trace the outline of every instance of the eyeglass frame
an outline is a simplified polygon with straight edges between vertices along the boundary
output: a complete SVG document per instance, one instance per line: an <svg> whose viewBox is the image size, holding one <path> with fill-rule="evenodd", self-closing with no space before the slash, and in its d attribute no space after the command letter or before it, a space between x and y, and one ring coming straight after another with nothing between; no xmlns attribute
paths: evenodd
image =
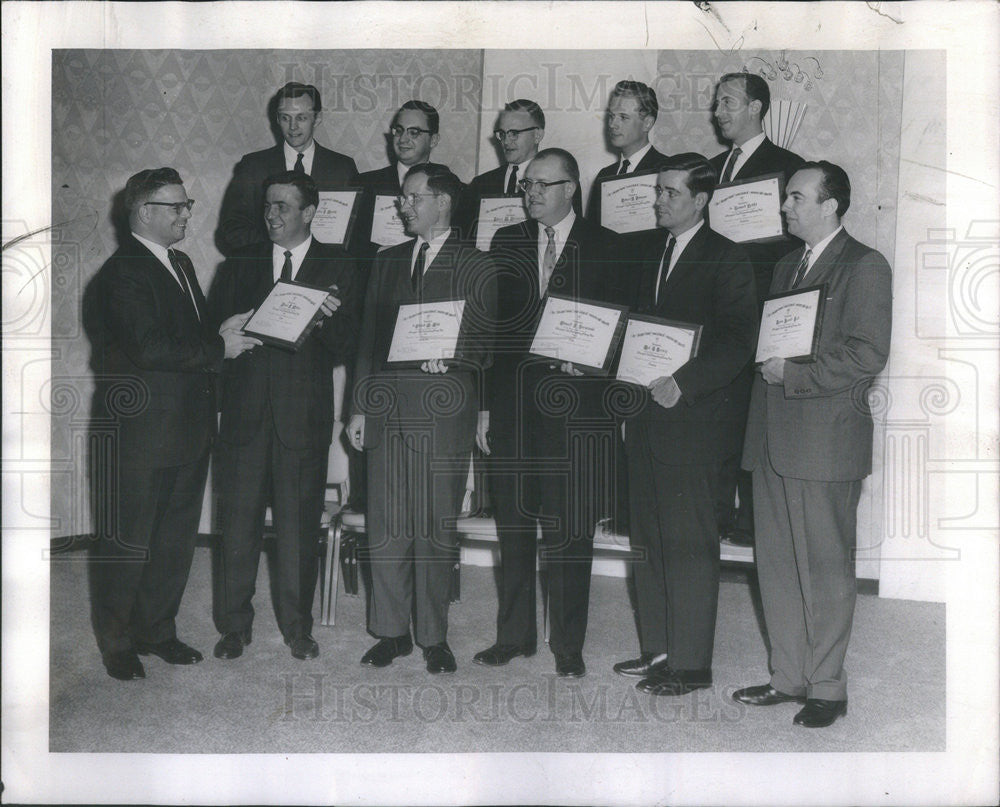
<svg viewBox="0 0 1000 807"><path fill-rule="evenodd" d="M190 213L195 202L195 199L188 199L184 202L170 202L148 201L141 203L145 205L172 207L176 215L181 215L182 209L186 209Z"/></svg>
<svg viewBox="0 0 1000 807"><path fill-rule="evenodd" d="M540 129L542 128L536 125L522 129L509 129L505 130L501 129L496 129L493 131L493 135L496 140L501 143L512 136L515 138L527 132Z"/></svg>
<svg viewBox="0 0 1000 807"><path fill-rule="evenodd" d="M517 187L526 193L531 193L531 188L537 185L541 187L543 192L554 186L566 184L574 181L569 179L554 181L533 180L528 178L523 178L517 181Z"/></svg>
<svg viewBox="0 0 1000 807"><path fill-rule="evenodd" d="M416 207L416 201L414 201L414 197L421 198L430 196L433 197L437 197L442 194L439 192L418 193L414 192L409 194L395 196L395 202L400 208L408 203L412 207Z"/></svg>
<svg viewBox="0 0 1000 807"><path fill-rule="evenodd" d="M415 139L422 134L434 135L431 130L414 126L404 127L394 124L388 128L390 135L395 138L400 138L405 132L410 138Z"/></svg>

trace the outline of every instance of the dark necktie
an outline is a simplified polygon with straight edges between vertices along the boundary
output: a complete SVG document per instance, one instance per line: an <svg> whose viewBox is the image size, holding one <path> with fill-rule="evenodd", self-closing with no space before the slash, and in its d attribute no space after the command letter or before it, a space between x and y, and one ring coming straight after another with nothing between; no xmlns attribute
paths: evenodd
<svg viewBox="0 0 1000 807"><path fill-rule="evenodd" d="M735 164L742 153L741 149L738 146L733 148L730 154L721 179L720 183L726 183L731 181L734 172Z"/></svg>
<svg viewBox="0 0 1000 807"><path fill-rule="evenodd" d="M411 287L413 292L417 292L423 275L425 266L426 254L429 248L429 244L425 242L420 246L411 277Z"/></svg>
<svg viewBox="0 0 1000 807"><path fill-rule="evenodd" d="M303 161L303 154L298 152L295 164L294 164L292 171L296 173L305 174L305 171Z"/></svg>
<svg viewBox="0 0 1000 807"><path fill-rule="evenodd" d="M552 274L554 270L557 259L556 254L556 247L554 239L554 228L547 225L544 229L547 236L547 243L543 257L540 290L541 297L545 295Z"/></svg>
<svg viewBox="0 0 1000 807"><path fill-rule="evenodd" d="M505 192L508 195L514 195L518 192L517 181L518 165L513 165L507 182L507 186Z"/></svg>
<svg viewBox="0 0 1000 807"><path fill-rule="evenodd" d="M187 260L187 256L172 249L168 249L168 259L185 295L191 302L199 321L201 318L196 302L192 294L190 286L185 273L182 267L182 261Z"/></svg>
<svg viewBox="0 0 1000 807"><path fill-rule="evenodd" d="M665 288L667 283L670 270L670 263L672 259L672 255L676 241L672 235L668 235L667 241L662 258L662 269L660 275L661 279L655 294L655 302L658 304Z"/></svg>
<svg viewBox="0 0 1000 807"><path fill-rule="evenodd" d="M629 161L626 157L622 162L618 170L616 175L620 176L627 173L630 165Z"/></svg>
<svg viewBox="0 0 1000 807"><path fill-rule="evenodd" d="M284 260L281 272L281 280L292 281L292 272L291 251L286 250L284 253Z"/></svg>
<svg viewBox="0 0 1000 807"><path fill-rule="evenodd" d="M809 259L811 254L811 250L807 248L804 253L802 258L799 263L794 274L790 289L795 289L801 282L806 272L809 265Z"/></svg>

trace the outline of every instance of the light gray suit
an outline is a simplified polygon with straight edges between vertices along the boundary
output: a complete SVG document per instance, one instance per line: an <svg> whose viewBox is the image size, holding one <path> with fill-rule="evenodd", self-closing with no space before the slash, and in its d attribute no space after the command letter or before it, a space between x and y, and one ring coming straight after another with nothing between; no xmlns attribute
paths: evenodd
<svg viewBox="0 0 1000 807"><path fill-rule="evenodd" d="M882 254L858 242L842 229L820 255L800 286L826 285L825 302L816 361L785 363L784 386L766 384L758 373L754 381L743 456L743 468L753 472L758 577L771 649L772 687L784 693L826 700L846 700L846 675L842 667L852 623L856 592L853 551L856 539L856 511L862 479L871 473L873 424L865 393L887 362L891 330L891 269ZM777 262L770 293L787 291L804 250L799 249Z"/></svg>

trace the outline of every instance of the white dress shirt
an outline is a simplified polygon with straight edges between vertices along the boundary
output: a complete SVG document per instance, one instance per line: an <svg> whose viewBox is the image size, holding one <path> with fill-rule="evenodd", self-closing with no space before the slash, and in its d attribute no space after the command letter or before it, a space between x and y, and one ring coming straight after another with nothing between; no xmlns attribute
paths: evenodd
<svg viewBox="0 0 1000 807"><path fill-rule="evenodd" d="M411 256L410 269L410 276L412 277L418 255L421 247L424 243L428 244L428 249L425 255L423 270L425 272L432 262L444 244L450 234L450 230L447 230L429 240L425 240L422 236L417 236Z"/></svg>
<svg viewBox="0 0 1000 807"><path fill-rule="evenodd" d="M812 269L819 257L830 243L843 228L842 225L811 248L807 243L806 248L810 251L810 255L806 269L799 284L801 286Z"/></svg>
<svg viewBox="0 0 1000 807"><path fill-rule="evenodd" d="M314 155L315 153L315 141L311 141L307 148L302 151L303 159L303 167L306 174L311 175ZM286 170L290 171L293 170L298 156L300 152L290 146L286 143L283 143L283 148Z"/></svg>
<svg viewBox="0 0 1000 807"><path fill-rule="evenodd" d="M742 152L735 161L730 175L731 179L736 177L737 173L741 170L743 166L764 141L766 137L763 131L738 146ZM732 148L738 147L734 144L727 156L726 160L723 164L723 174L725 171L728 163L731 159L732 155Z"/></svg>
<svg viewBox="0 0 1000 807"><path fill-rule="evenodd" d="M654 294L654 299L658 304L658 295L661 287L661 283L665 282L669 277L671 272L676 265L683 251L694 236L704 224L704 219L700 219L699 222L677 236L674 236L676 242L672 252L669 266L664 267L662 256L661 257Z"/></svg>
<svg viewBox="0 0 1000 807"><path fill-rule="evenodd" d="M576 213L572 210L559 222L552 226L554 233L553 237L557 262L561 255L576 218ZM537 244L538 250L538 262L539 280L541 281L544 257L548 242L548 236L545 230L546 225L539 222L538 240Z"/></svg>
<svg viewBox="0 0 1000 807"><path fill-rule="evenodd" d="M616 169L616 174L621 168L622 163L626 158L629 162L629 166L625 173L628 174L635 172L637 166L649 151L652 147L652 144L647 142L647 144L628 157L620 155L618 166Z"/></svg>
<svg viewBox="0 0 1000 807"><path fill-rule="evenodd" d="M295 247L290 249L292 269L291 279L295 279L303 261L312 243L312 235ZM284 264L286 247L282 247L277 244L273 244L272 255L272 264L273 278L275 282L281 278L282 268Z"/></svg>

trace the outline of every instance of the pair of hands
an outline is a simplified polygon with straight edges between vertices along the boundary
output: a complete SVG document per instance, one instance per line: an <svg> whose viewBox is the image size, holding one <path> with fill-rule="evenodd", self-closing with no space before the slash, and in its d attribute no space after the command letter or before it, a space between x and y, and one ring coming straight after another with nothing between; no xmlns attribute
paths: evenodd
<svg viewBox="0 0 1000 807"><path fill-rule="evenodd" d="M671 408L679 402L681 397L681 391L672 377L663 376L656 379L649 388L654 401L664 408ZM573 366L572 362L564 362L558 367L562 372L575 377L582 376L582 372Z"/></svg>
<svg viewBox="0 0 1000 807"><path fill-rule="evenodd" d="M225 320L220 327L219 332L225 343L225 359L233 359L261 344L259 339L244 334L242 330L248 320L253 315L255 308L246 312L234 315ZM334 284L319 309L323 316L323 320L318 323L319 328L340 306L342 301L336 296L339 288Z"/></svg>

